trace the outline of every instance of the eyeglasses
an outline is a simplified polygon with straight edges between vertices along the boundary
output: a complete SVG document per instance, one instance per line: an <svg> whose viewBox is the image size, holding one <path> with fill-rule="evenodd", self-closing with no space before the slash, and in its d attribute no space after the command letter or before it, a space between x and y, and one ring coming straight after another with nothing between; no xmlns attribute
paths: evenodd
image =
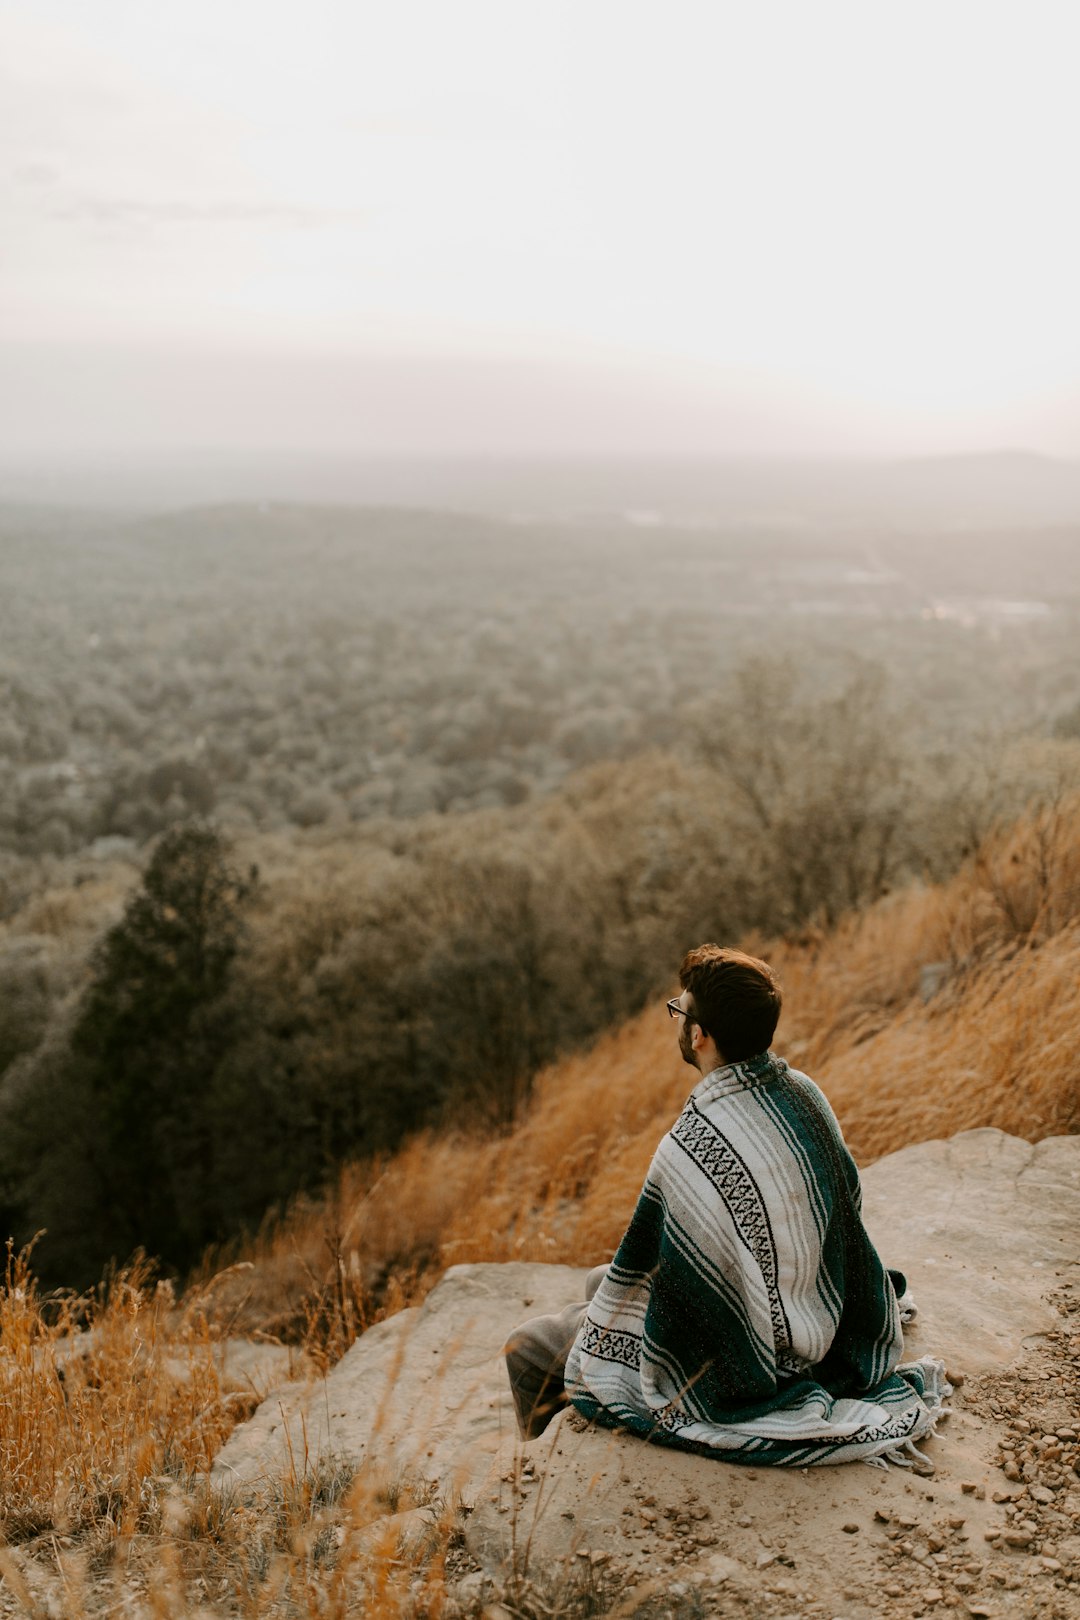
<svg viewBox="0 0 1080 1620"><path fill-rule="evenodd" d="M669 1013L669 1017L673 1019L679 1016L687 1017L691 1017L687 1010L680 1005L677 999L672 999L665 1002Z"/></svg>

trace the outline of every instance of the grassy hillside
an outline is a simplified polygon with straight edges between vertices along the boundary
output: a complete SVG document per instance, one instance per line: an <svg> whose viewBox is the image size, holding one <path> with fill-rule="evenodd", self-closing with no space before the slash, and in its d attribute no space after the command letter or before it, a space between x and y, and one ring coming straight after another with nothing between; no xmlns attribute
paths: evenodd
<svg viewBox="0 0 1080 1620"><path fill-rule="evenodd" d="M828 1092L856 1160L863 1164L913 1142L989 1125L1031 1139L1080 1130L1080 795L1065 795L983 842L973 859L946 885L907 888L844 920L836 930L791 939L742 941L775 964L785 989L785 1008L774 1048L812 1075ZM254 1264L229 1297L245 1319L288 1330L318 1320L332 1353L364 1323L422 1295L444 1267L457 1262L541 1259L591 1265L611 1256L627 1220L655 1145L681 1106L696 1077L680 1060L662 999L635 1018L541 1075L528 1110L513 1129L495 1138L440 1134L419 1136L388 1162L347 1171L326 1203L301 1203L244 1258Z"/></svg>

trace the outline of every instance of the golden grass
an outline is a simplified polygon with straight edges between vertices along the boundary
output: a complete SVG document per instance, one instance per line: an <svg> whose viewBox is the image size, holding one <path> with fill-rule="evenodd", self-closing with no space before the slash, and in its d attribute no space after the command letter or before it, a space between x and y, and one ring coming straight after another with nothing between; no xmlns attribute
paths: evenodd
<svg viewBox="0 0 1080 1620"><path fill-rule="evenodd" d="M437 1502L406 1539L398 1515L416 1503L374 1468L358 1471L328 1463L310 1470L295 1462L287 1476L242 1499L210 1484L209 1467L238 1413L219 1376L212 1332L197 1300L178 1308L169 1287L157 1285L142 1266L112 1280L97 1299L42 1301L24 1256L8 1252L0 1310L0 1614L16 1608L36 1620L117 1614L136 1620L176 1620L193 1615L304 1616L340 1620L360 1612L383 1618L440 1612L445 1600L444 1561L454 1532L451 1505Z"/></svg>

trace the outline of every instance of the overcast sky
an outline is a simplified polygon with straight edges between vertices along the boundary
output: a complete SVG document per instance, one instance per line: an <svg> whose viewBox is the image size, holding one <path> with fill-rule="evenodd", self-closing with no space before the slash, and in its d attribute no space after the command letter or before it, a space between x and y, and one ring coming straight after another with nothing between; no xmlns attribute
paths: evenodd
<svg viewBox="0 0 1080 1620"><path fill-rule="evenodd" d="M9 453L192 446L370 451L937 451L1009 446L1080 455L1080 236L1076 208L1080 15L1074 0L852 0L701 0L0 0L0 435Z"/></svg>

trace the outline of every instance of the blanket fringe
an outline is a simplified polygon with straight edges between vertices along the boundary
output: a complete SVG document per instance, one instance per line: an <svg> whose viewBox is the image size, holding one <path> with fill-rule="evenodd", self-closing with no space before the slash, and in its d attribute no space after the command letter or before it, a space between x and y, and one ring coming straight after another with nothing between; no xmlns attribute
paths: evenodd
<svg viewBox="0 0 1080 1620"><path fill-rule="evenodd" d="M870 1465L887 1470L890 1464L906 1468L911 1468L920 1473L930 1475L935 1472L935 1464L924 1452L920 1451L914 1440L908 1439L901 1444L875 1456L864 1460Z"/></svg>

